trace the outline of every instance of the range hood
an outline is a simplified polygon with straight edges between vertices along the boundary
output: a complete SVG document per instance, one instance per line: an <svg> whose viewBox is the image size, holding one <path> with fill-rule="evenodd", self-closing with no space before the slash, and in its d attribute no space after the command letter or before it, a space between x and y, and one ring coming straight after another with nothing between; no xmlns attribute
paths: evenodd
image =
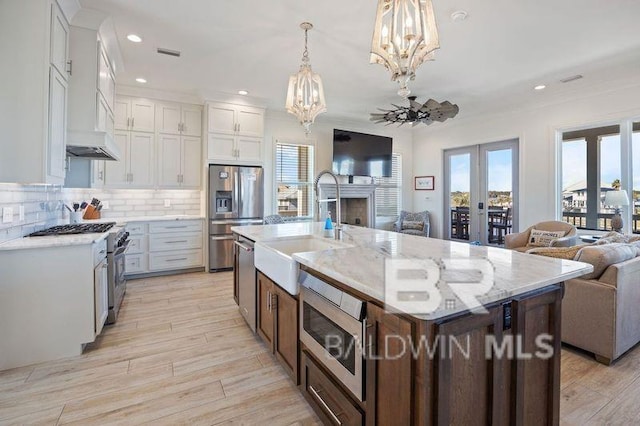
<svg viewBox="0 0 640 426"><path fill-rule="evenodd" d="M66 150L69 157L93 160L108 160L119 161L124 154L114 140L113 133L113 115L111 111L114 106L115 82L114 84L115 67L109 56L118 56L118 52L107 47L115 45L108 40L115 39L115 35L110 18L103 12L90 9L81 9L75 15L69 29L69 54L73 67L73 74L69 80L67 132Z"/></svg>
<svg viewBox="0 0 640 426"><path fill-rule="evenodd" d="M122 153L111 136L107 132L93 131L68 131L66 149L68 156L98 160L111 160L120 161Z"/></svg>

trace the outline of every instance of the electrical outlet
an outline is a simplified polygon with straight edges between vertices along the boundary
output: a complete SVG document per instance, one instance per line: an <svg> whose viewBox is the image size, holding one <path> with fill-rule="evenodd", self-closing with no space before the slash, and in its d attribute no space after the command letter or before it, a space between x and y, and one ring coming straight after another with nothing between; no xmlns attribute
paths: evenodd
<svg viewBox="0 0 640 426"><path fill-rule="evenodd" d="M6 207L3 209L2 222L3 223L11 223L13 220L13 208L11 207Z"/></svg>
<svg viewBox="0 0 640 426"><path fill-rule="evenodd" d="M19 218L20 222L24 222L25 220L25 210L24 205L20 205L19 208Z"/></svg>
<svg viewBox="0 0 640 426"><path fill-rule="evenodd" d="M167 208L171 207L171 200L169 199L165 199L164 202L164 207Z"/></svg>
<svg viewBox="0 0 640 426"><path fill-rule="evenodd" d="M104 210L109 209L109 202L107 201L103 201L102 204L102 209Z"/></svg>

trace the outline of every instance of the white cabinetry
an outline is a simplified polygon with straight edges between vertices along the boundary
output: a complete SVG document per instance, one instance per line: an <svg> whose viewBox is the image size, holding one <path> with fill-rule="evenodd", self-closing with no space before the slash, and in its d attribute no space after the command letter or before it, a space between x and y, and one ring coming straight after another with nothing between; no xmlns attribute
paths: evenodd
<svg viewBox="0 0 640 426"><path fill-rule="evenodd" d="M173 103L159 103L156 108L156 122L158 135L159 173L159 187L168 188L200 188L201 155L201 146L202 108L196 105L185 105Z"/></svg>
<svg viewBox="0 0 640 426"><path fill-rule="evenodd" d="M208 158L210 162L220 161L250 164L261 164L263 159L264 110L260 108L221 103L207 103Z"/></svg>
<svg viewBox="0 0 640 426"><path fill-rule="evenodd" d="M0 141L0 182L62 184L65 176L68 61L68 44L69 26L58 4L51 0L32 0L28 1L5 1L1 3L0 20L0 50L4 59L0 63L0 91L3 101L0 112L0 126L3 130L3 136Z"/></svg>
<svg viewBox="0 0 640 426"><path fill-rule="evenodd" d="M102 239L92 245L94 270L93 271L94 319L94 333L97 337L101 332L108 316L108 264L106 239Z"/></svg>
<svg viewBox="0 0 640 426"><path fill-rule="evenodd" d="M153 133L155 130L155 103L147 99L124 97L118 97L115 102L115 130L125 130L141 132L149 132Z"/></svg>
<svg viewBox="0 0 640 426"><path fill-rule="evenodd" d="M70 36L70 51L73 68L73 74L69 84L69 114L68 127L69 135L68 146L86 146L86 140L89 135L93 138L105 138L110 142L113 137L114 127L115 75L110 61L104 48L97 29L90 29L71 25ZM97 132L103 132L100 136Z"/></svg>
<svg viewBox="0 0 640 426"><path fill-rule="evenodd" d="M156 106L157 128L158 133L185 135L183 136L195 136L200 137L202 130L202 108L197 105L191 105L172 103L161 103Z"/></svg>
<svg viewBox="0 0 640 426"><path fill-rule="evenodd" d="M127 250L126 259L126 272L128 277L134 277L139 274L149 274L203 267L203 222L199 219L194 220L173 220L146 222L132 222L126 226L131 242Z"/></svg>
<svg viewBox="0 0 640 426"><path fill-rule="evenodd" d="M151 133L119 131L115 131L114 140L123 155L120 161L106 161L104 167L105 187L124 188L148 188L154 186L154 172L153 168L154 150L154 135Z"/></svg>
<svg viewBox="0 0 640 426"><path fill-rule="evenodd" d="M148 247L147 242L148 238L147 233L147 223L137 222L127 224L126 229L130 234L128 238L129 244L126 250L125 263L125 271L127 275L134 274L144 273L148 271Z"/></svg>
<svg viewBox="0 0 640 426"><path fill-rule="evenodd" d="M108 315L108 271L107 260L105 257L94 269L94 293L95 327L95 334L100 335Z"/></svg>
<svg viewBox="0 0 640 426"><path fill-rule="evenodd" d="M5 249L0 252L0 310L2 317L0 324L0 370L23 366L81 354L85 344L94 341L102 329L108 310L106 261L107 257L105 239L93 243L94 238L79 237L85 244L47 246L46 242L33 248Z"/></svg>

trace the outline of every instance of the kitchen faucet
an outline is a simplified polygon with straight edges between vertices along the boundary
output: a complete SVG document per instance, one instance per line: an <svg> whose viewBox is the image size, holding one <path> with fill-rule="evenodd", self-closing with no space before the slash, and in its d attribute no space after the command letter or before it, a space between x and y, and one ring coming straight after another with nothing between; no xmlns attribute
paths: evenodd
<svg viewBox="0 0 640 426"><path fill-rule="evenodd" d="M314 188L316 196L316 201L318 209L318 217L320 214L320 202L329 202L336 201L336 215L335 238L336 240L340 240L342 238L341 215L340 188L338 177L334 173L329 170L322 170L316 177L314 181ZM332 176L335 182L336 186L336 199L327 199L321 200L319 197L320 192L319 187L319 182L321 177L326 174Z"/></svg>

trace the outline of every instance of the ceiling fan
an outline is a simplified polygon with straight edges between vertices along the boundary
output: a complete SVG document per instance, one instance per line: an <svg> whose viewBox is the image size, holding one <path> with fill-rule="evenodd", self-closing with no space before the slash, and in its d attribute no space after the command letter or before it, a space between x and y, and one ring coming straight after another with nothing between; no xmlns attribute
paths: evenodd
<svg viewBox="0 0 640 426"><path fill-rule="evenodd" d="M396 109L389 110L378 108L383 113L371 113L370 121L377 123L387 123L387 125L398 122L400 126L406 123L412 123L412 126L422 123L429 125L435 121L442 122L457 115L460 107L447 101L440 103L430 98L424 105L416 101L416 96L408 96L410 106L405 107L392 104Z"/></svg>

